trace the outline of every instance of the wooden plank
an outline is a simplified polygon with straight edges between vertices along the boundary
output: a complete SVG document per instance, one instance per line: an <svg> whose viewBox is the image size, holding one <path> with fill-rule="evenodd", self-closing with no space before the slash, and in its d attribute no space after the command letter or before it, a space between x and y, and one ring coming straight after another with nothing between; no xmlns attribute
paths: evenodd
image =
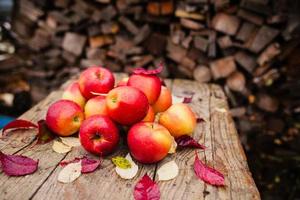
<svg viewBox="0 0 300 200"><path fill-rule="evenodd" d="M158 168L167 162L171 160L175 160L179 168L179 172L178 176L174 179L169 181L163 182L158 183L160 188L161 194L161 199L171 199L175 200L188 199L202 199L204 195L203 193L205 185L194 174L193 167L194 157L195 155L193 150L185 150L181 151L178 151L174 154L170 155L164 160L158 164ZM197 113L197 115L202 117L209 122L209 90L208 85L198 83L185 80L177 80L179 79L173 81L172 89L172 93L176 95L180 95L185 91L191 91L196 92L193 99L192 103L189 105L192 107L193 111ZM209 132L210 127L208 123L198 123L193 137L198 141L203 144L204 142L203 134ZM200 158L203 158L204 153L198 150Z"/></svg>
<svg viewBox="0 0 300 200"><path fill-rule="evenodd" d="M189 81L181 80L175 80L172 87L172 93L179 94L185 91L194 91L196 93L191 104L192 109L200 116L204 118L205 122L198 124L193 137L208 148L204 151L198 151L200 158L208 164L219 170L225 174L225 179L226 187L222 188L213 187L204 183L195 176L193 171L194 151L190 150L179 151L175 154L169 156L162 162L158 164L158 168L166 162L171 160L175 160L179 167L179 176L172 180L165 182L159 182L159 186L161 191L162 199L260 199L259 194L248 168L246 159L237 134L231 117L228 113L228 107L225 96L220 87L214 85L210 86ZM223 113L224 109L227 111Z"/></svg>
<svg viewBox="0 0 300 200"><path fill-rule="evenodd" d="M213 187L209 185L206 186L206 191L210 193L206 197L206 199L260 199L259 193L252 178L247 164L247 160L242 147L232 118L229 113L228 105L226 101L226 97L220 87L216 85L210 85L210 102L209 106L210 118L210 130L211 135L205 134L205 144L211 151L205 151L206 162L224 173L226 177L225 180L226 188L221 188Z"/></svg>
<svg viewBox="0 0 300 200"><path fill-rule="evenodd" d="M244 153L242 148L231 117L228 111L228 107L224 93L218 86L202 84L186 80L165 80L166 85L171 88L173 94L181 94L186 91L191 91L195 92L194 98L190 105L197 115L206 121L198 124L193 137L208 148L204 151L198 150L199 155L202 160L224 173L226 178L226 187L222 188L213 187L204 183L195 176L193 170L194 154L194 150L187 150L179 151L175 154L170 155L160 163L151 165L141 165L137 176L132 180L124 180L115 175L114 167L110 160L112 156L119 155L124 155L128 152L124 146L119 147L119 150L112 155L104 159L101 168L96 171L91 175L85 174L79 177L75 182L68 184L62 184L57 181L57 176L61 169L59 162L63 160L70 160L78 156L82 156L86 154L82 147L77 147L67 154L56 154L51 147L53 142L43 145L37 145L33 147L36 132L32 130L24 132L14 133L5 140L0 142L0 149L7 153L16 153L38 159L40 161L38 172L28 176L22 177L9 177L1 173L0 179L1 189L1 199L133 199L132 194L133 188L139 178L146 173L155 178L156 169L169 160L175 159L180 169L178 177L170 181L162 182L158 182L162 196L161 199L260 199L259 194L249 171ZM52 93L43 101L22 116L22 118L37 121L44 117L47 107L53 102L60 98L63 89L69 83L66 83L62 88ZM128 75L119 73L116 77L116 83ZM27 144L22 141L27 139ZM27 187L30 183L30 189Z"/></svg>

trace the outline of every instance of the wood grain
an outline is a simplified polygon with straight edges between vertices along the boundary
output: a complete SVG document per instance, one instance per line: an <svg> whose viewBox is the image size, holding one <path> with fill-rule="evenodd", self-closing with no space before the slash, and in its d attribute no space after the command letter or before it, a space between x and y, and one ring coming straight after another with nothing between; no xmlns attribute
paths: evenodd
<svg viewBox="0 0 300 200"><path fill-rule="evenodd" d="M110 160L112 156L121 155L125 156L128 152L124 145L120 145L119 149L112 155L104 159L100 168L91 174L84 174L72 183L68 184L59 183L57 180L58 173L63 169L58 164L63 160L71 160L76 157L85 155L86 153L82 147L76 147L71 152L64 154L59 154L52 151L52 142L42 145L34 145L36 130L17 131L9 132L7 137L0 139L0 150L6 153L26 155L34 159L39 159L39 168L37 172L31 175L20 177L9 177L1 173L0 176L1 191L0 199L114 199L133 199L132 193L134 186L139 179L146 173L157 180L155 173L158 168L164 163L171 160L175 160L180 169L178 177L172 180L158 183L161 193L161 199L198 199L260 199L258 191L249 171L246 158L242 148L232 119L228 112L228 107L224 93L218 86L214 85L201 84L186 80L165 80L167 87L171 89L173 93L179 95L186 91L195 92L194 98L190 105L197 115L206 121L198 124L193 137L208 148L204 151L198 150L199 157L208 164L219 170L225 174L226 187L222 188L217 188L206 184L194 175L193 164L195 155L193 150L183 150L179 151L175 154L170 155L160 163L151 165L143 165L139 164L139 172L133 180L124 180L115 174L114 170L114 166ZM58 90L53 92L44 100L20 117L35 122L43 118L49 105L60 98L63 90L70 82L68 82ZM127 76L126 74L116 74L116 83L123 78Z"/></svg>

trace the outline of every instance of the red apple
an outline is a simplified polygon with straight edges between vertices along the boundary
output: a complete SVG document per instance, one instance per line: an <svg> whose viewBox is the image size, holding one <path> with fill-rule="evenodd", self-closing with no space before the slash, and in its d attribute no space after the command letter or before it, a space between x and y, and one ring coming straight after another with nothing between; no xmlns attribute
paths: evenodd
<svg viewBox="0 0 300 200"><path fill-rule="evenodd" d="M76 103L83 109L85 105L86 100L85 99L81 93L78 82L73 82L66 88L62 96L62 99L70 100L75 102Z"/></svg>
<svg viewBox="0 0 300 200"><path fill-rule="evenodd" d="M168 109L172 104L172 97L171 93L167 87L163 86L161 88L161 92L159 97L155 103L152 106L155 113L162 112Z"/></svg>
<svg viewBox="0 0 300 200"><path fill-rule="evenodd" d="M109 154L117 147L119 140L119 132L116 126L112 120L109 117L105 116L98 115L94 115L87 119L83 122L79 132L79 137L81 144L84 148L88 152L102 156L108 155Z"/></svg>
<svg viewBox="0 0 300 200"><path fill-rule="evenodd" d="M106 106L106 97L104 96L96 96L98 97L94 97L88 100L84 108L85 118L87 118L94 115L102 115L107 116L108 114Z"/></svg>
<svg viewBox="0 0 300 200"><path fill-rule="evenodd" d="M183 135L192 135L196 127L196 117L194 113L188 105L181 103L177 103L179 104L174 104L167 110L161 114L159 119L159 123L168 129L172 136L176 138L179 137Z"/></svg>
<svg viewBox="0 0 300 200"><path fill-rule="evenodd" d="M161 90L161 80L155 75L148 75L138 74L134 74L129 77L129 79L127 85L130 86L134 87L140 90L146 95L150 105L154 103L158 98L160 94Z"/></svg>
<svg viewBox="0 0 300 200"><path fill-rule="evenodd" d="M48 109L46 116L46 123L49 128L55 133L61 136L69 136L73 134L78 131L84 119L84 115L82 110L80 106L72 101L68 100L59 100L51 105Z"/></svg>
<svg viewBox="0 0 300 200"><path fill-rule="evenodd" d="M147 122L140 122L131 127L128 133L127 140L128 146L132 156L137 160L142 163L154 163L159 161L163 159L167 155L172 144L172 137L167 129L161 125L157 123Z"/></svg>
<svg viewBox="0 0 300 200"><path fill-rule="evenodd" d="M153 106L149 106L149 107L148 111L146 115L143 119L142 122L154 122L155 118L155 114L152 107Z"/></svg>
<svg viewBox="0 0 300 200"><path fill-rule="evenodd" d="M114 86L114 77L112 73L108 70L102 67L91 67L86 70L82 72L79 78L79 85L81 92L86 99L89 99L96 96L92 93L108 93Z"/></svg>
<svg viewBox="0 0 300 200"><path fill-rule="evenodd" d="M149 104L147 98L144 93L137 89L133 87L125 86L120 86L122 87L117 87L110 91L107 96L106 99L106 103L108 114L113 120L123 125L131 125L142 120L146 115L148 111Z"/></svg>

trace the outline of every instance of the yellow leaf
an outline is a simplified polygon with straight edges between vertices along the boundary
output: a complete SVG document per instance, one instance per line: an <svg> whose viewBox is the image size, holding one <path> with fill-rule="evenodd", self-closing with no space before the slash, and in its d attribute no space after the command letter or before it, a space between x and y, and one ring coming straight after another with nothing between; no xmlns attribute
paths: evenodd
<svg viewBox="0 0 300 200"><path fill-rule="evenodd" d="M125 158L130 162L131 166L131 168L125 169L121 168L117 166L116 167L115 169L117 174L122 178L125 179L131 179L135 177L138 171L138 165L135 164L131 157L129 153L128 153L126 157Z"/></svg>
<svg viewBox="0 0 300 200"><path fill-rule="evenodd" d="M131 168L131 164L126 158L119 156L112 158L112 162L117 166L120 168L125 169Z"/></svg>

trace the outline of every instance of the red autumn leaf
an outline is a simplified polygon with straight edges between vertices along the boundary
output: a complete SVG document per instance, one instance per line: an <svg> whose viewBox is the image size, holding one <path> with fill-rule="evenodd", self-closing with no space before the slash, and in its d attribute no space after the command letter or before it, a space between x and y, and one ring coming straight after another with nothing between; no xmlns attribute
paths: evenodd
<svg viewBox="0 0 300 200"><path fill-rule="evenodd" d="M134 75L135 74L150 75L155 75L161 73L163 69L163 65L164 64L160 63L158 68L150 70L149 70L142 68L137 68L133 70Z"/></svg>
<svg viewBox="0 0 300 200"><path fill-rule="evenodd" d="M193 96L189 96L191 97L184 97L183 102L184 103L191 103L192 101Z"/></svg>
<svg viewBox="0 0 300 200"><path fill-rule="evenodd" d="M86 157L83 157L82 160L82 164L81 162L82 168L81 172L84 173L89 173L94 171L100 166L101 162L100 160L91 159Z"/></svg>
<svg viewBox="0 0 300 200"><path fill-rule="evenodd" d="M205 120L203 118L197 117L196 120L197 123L205 122Z"/></svg>
<svg viewBox="0 0 300 200"><path fill-rule="evenodd" d="M38 129L37 140L37 144L44 144L51 141L55 138L55 134L47 127L45 120L39 120L38 123Z"/></svg>
<svg viewBox="0 0 300 200"><path fill-rule="evenodd" d="M89 158L85 156L81 158L77 157L74 159L70 161L64 161L60 162L60 165L63 167L71 163L75 163L80 161L81 159L81 165L82 167L81 172L84 173L89 173L94 171L100 166L101 162L101 160L97 160Z"/></svg>
<svg viewBox="0 0 300 200"><path fill-rule="evenodd" d="M9 123L5 126L4 127L2 131L3 134L6 130L13 129L22 129L35 128L39 127L37 125L29 121L20 119L16 119L18 120L15 120Z"/></svg>
<svg viewBox="0 0 300 200"><path fill-rule="evenodd" d="M194 171L198 178L209 184L217 186L223 186L225 185L224 180L224 175L218 171L208 166L207 166L200 160L199 159L197 152L195 152Z"/></svg>
<svg viewBox="0 0 300 200"><path fill-rule="evenodd" d="M21 176L31 174L35 172L37 170L38 166L38 161L36 161L32 159L25 156L15 155L7 155L3 153L0 150L0 159L2 170L6 175L11 176Z"/></svg>
<svg viewBox="0 0 300 200"><path fill-rule="evenodd" d="M194 148L203 149L207 148L205 146L200 144L196 141L191 136L187 135L184 135L180 136L181 137L175 139L176 143L177 143L178 147L183 148Z"/></svg>
<svg viewBox="0 0 300 200"><path fill-rule="evenodd" d="M157 185L146 173L141 179L135 186L134 191L134 199L137 200L159 200L160 198L160 193L158 185Z"/></svg>

